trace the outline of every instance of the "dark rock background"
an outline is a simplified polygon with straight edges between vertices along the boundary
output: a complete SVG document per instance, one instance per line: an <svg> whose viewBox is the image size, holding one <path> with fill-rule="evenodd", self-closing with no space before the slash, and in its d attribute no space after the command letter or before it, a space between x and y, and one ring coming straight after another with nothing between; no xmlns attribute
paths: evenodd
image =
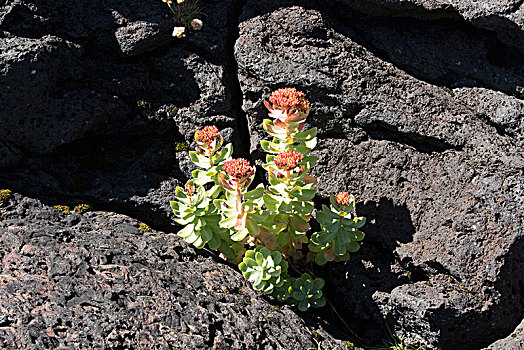
<svg viewBox="0 0 524 350"><path fill-rule="evenodd" d="M0 208L1 303L0 345L10 348L123 348L306 349L319 343L326 349L344 348L343 339L364 346L375 344L384 336L385 323L409 344L423 343L429 349L518 348L524 314L523 245L524 207L524 44L523 3L515 0L483 1L387 1L373 0L351 1L201 1L204 27L181 40L170 37L174 22L166 5L160 0L136 2L8 0L0 4L0 146L0 187L17 193ZM257 161L263 156L258 144L265 135L260 124L266 113L262 103L274 89L288 86L305 91L313 104L308 126L319 126L318 164L313 171L320 179L318 201L325 201L330 193L348 189L358 198L357 212L367 217L365 244L349 261L314 269L327 283L325 291L346 325L327 308L302 315L250 290L239 273L209 252L193 250L177 238L168 203L174 186L184 183L193 168L184 149L191 142L194 129L214 122L235 146L236 154ZM51 206L72 205L89 202L96 212L65 215ZM148 234L137 229L139 221L154 229Z"/></svg>

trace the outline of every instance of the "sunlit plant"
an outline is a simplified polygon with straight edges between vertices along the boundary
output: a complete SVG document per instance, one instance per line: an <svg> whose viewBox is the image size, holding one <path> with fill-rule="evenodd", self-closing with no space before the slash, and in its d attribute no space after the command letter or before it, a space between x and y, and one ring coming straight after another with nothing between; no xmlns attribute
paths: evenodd
<svg viewBox="0 0 524 350"><path fill-rule="evenodd" d="M316 145L317 128L305 129L305 121L310 112L310 104L304 93L292 88L275 90L264 104L269 111L269 119L264 119L263 126L272 139L261 141L261 146L268 154L262 167L268 174L266 187L262 183L250 190L257 169L244 158L232 159L233 148L231 144L223 145L224 140L216 126L207 126L195 132L196 151L189 151L190 158L199 169L192 171L193 179L186 184L185 188L177 187L175 191L176 200L170 202L178 224L186 226L177 234L198 248L208 247L219 252L227 260L238 265L243 275L252 285L254 289L269 294L304 311L311 307L323 307L326 302L321 290L325 282L306 273L294 276L288 272L288 266L301 266L313 262L322 265L330 261L343 261L349 259L349 255L359 249L359 243L365 236L359 229L365 224L365 218L355 216L355 198L345 191L331 196L331 206L322 205L322 210L315 211L313 200L316 194L317 179L309 174L318 157L309 154ZM310 220L315 217L322 229L318 232L310 233Z"/></svg>

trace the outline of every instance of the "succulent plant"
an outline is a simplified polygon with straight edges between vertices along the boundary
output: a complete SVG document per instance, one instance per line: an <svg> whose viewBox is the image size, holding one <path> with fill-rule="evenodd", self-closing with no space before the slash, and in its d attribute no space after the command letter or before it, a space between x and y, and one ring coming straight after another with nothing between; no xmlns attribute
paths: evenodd
<svg viewBox="0 0 524 350"><path fill-rule="evenodd" d="M197 169L192 172L194 183L198 185L204 185L210 182L214 182L216 186L218 183L217 175L223 163L231 160L233 150L232 145L228 144L220 150L224 141L216 126L212 125L196 131L194 138L197 145L196 151L190 151L189 154L193 163L204 170Z"/></svg>
<svg viewBox="0 0 524 350"><path fill-rule="evenodd" d="M320 278L313 279L309 274L305 273L299 278L294 279L289 288L289 295L288 304L297 305L300 311L306 311L310 307L321 307L325 305L326 301L321 290L324 285L324 280Z"/></svg>
<svg viewBox="0 0 524 350"><path fill-rule="evenodd" d="M204 187L198 186L196 189L193 181L188 181L184 189L178 186L175 190L176 201L171 201L170 203L174 213L177 217L176 222L182 225L187 225L177 233L181 237L187 242L194 245L198 248L203 248L206 243L209 245L210 249L218 249L221 245L223 241L228 241L229 236L227 230L219 226L220 215L208 197Z"/></svg>
<svg viewBox="0 0 524 350"><path fill-rule="evenodd" d="M280 252L276 251L272 253L266 247L259 246L252 250L246 251L243 261L238 265L240 270L247 281L251 282L255 290L263 291L264 293L271 294L275 288L283 285L287 274L288 262L282 259L282 255Z"/></svg>
<svg viewBox="0 0 524 350"><path fill-rule="evenodd" d="M354 209L355 200L353 196L346 192L340 192L337 196L331 195L331 207L323 205L321 211L316 212L316 219L320 223L322 230L313 234L309 246L310 253L308 254L310 259L314 259L316 263L322 265L329 261L344 261L349 259L349 254L357 251L360 247L358 242L362 240L365 236L363 232L359 230L365 223L365 217L353 217L352 213Z"/></svg>
<svg viewBox="0 0 524 350"><path fill-rule="evenodd" d="M350 252L358 250L364 235L359 229L365 222L365 218L353 217L355 201L353 196L345 191L331 197L331 207L324 206L315 214L322 230L313 234L310 240L306 234L311 228L309 223L314 211L313 199L316 194L317 179L308 175L318 158L309 154L317 143L317 128L303 130L310 111L310 104L303 93L293 88L285 88L274 91L268 101L264 101L270 119L264 119L263 127L273 139L260 141L262 148L267 152L266 161L262 166L268 173L269 186L260 185L249 191L255 175L255 167L243 158L232 159L233 150L231 144L222 147L224 140L216 126L207 126L195 132L196 151L189 152L190 158L199 169L192 172L193 180L188 182L184 188L177 187L175 191L176 200L171 203L178 224L187 225L177 234L200 249L206 244L212 249L220 251L222 257L238 265L246 280L252 284L254 289L271 294L281 301L286 301L304 311L311 307L319 307L327 303L321 292L324 281L304 273L300 278L291 277L287 272L288 263L285 259L302 264L304 247L309 242L308 260L323 264L329 261L348 260Z"/></svg>

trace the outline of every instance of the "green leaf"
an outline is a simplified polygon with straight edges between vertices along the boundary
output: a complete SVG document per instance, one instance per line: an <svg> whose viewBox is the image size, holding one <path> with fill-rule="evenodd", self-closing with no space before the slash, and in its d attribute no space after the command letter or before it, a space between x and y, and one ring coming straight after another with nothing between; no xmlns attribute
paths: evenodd
<svg viewBox="0 0 524 350"><path fill-rule="evenodd" d="M313 301L313 306L317 308L318 308L322 307L326 305L326 299L323 297L320 298Z"/></svg>
<svg viewBox="0 0 524 350"><path fill-rule="evenodd" d="M204 226L201 230L201 236L203 241L205 242L209 242L213 236L213 234L211 230L208 227Z"/></svg>
<svg viewBox="0 0 524 350"><path fill-rule="evenodd" d="M221 241L218 235L212 235L212 238L207 242L209 247L211 250L215 250L219 248L221 244Z"/></svg>
<svg viewBox="0 0 524 350"><path fill-rule="evenodd" d="M195 151L190 151L189 153L190 157L194 164L200 167L205 169L209 169L211 166L209 159L203 155Z"/></svg>
<svg viewBox="0 0 524 350"><path fill-rule="evenodd" d="M246 272L242 274L247 281L251 282L255 279L255 275L259 272L253 271L255 270L247 270L247 268L248 267L244 265L246 264L241 263L243 266L244 270L242 268L241 269L239 264L240 271L241 270ZM248 271L244 271L246 270Z"/></svg>
<svg viewBox="0 0 524 350"><path fill-rule="evenodd" d="M361 228L366 222L366 218L364 217L357 217L353 219L354 223L354 228Z"/></svg>
<svg viewBox="0 0 524 350"><path fill-rule="evenodd" d="M342 244L344 244L351 241L351 240L348 234L345 230L338 230L337 236L337 240Z"/></svg>
<svg viewBox="0 0 524 350"><path fill-rule="evenodd" d="M335 243L334 250L334 254L337 255L342 255L346 253L346 249L345 245L337 241Z"/></svg>
<svg viewBox="0 0 524 350"><path fill-rule="evenodd" d="M188 197L181 187L177 186L175 189L175 196L180 199L187 199Z"/></svg>
<svg viewBox="0 0 524 350"><path fill-rule="evenodd" d="M190 235L194 230L194 226L193 224L189 224L178 232L178 235L183 238L184 238Z"/></svg>
<svg viewBox="0 0 524 350"><path fill-rule="evenodd" d="M352 231L353 237L355 241L362 241L364 239L365 235L362 231Z"/></svg>
<svg viewBox="0 0 524 350"><path fill-rule="evenodd" d="M316 189L312 188L314 189L299 189L295 191L290 192L291 195L301 200L303 200L308 201L313 199L316 193Z"/></svg>
<svg viewBox="0 0 524 350"><path fill-rule="evenodd" d="M281 151L275 143L267 141L268 140L262 140L260 143L263 150L269 153L271 153L276 154L281 152Z"/></svg>
<svg viewBox="0 0 524 350"><path fill-rule="evenodd" d="M309 301L307 300L302 300L298 305L298 309L303 312L307 311L307 310L309 307Z"/></svg>
<svg viewBox="0 0 524 350"><path fill-rule="evenodd" d="M263 288L265 283L266 282L261 279L255 279L255 281L253 283L253 288L256 290L261 291ZM258 276L260 276L259 274Z"/></svg>
<svg viewBox="0 0 524 350"><path fill-rule="evenodd" d="M322 212L328 216L334 219L340 219L340 215L337 213L333 212L330 208L323 204L322 207Z"/></svg>
<svg viewBox="0 0 524 350"><path fill-rule="evenodd" d="M232 144L227 144L227 145L223 147L223 149L214 156L214 164L219 164L230 159L233 152L233 148Z"/></svg>
<svg viewBox="0 0 524 350"><path fill-rule="evenodd" d="M220 221L219 226L225 228L230 228L234 227L237 221L237 217L236 215L234 216L227 217Z"/></svg>
<svg viewBox="0 0 524 350"><path fill-rule="evenodd" d="M315 138L314 138L310 140L305 142L304 143L307 148L312 149L316 147L317 143L317 139Z"/></svg>
<svg viewBox="0 0 524 350"><path fill-rule="evenodd" d="M324 255L324 253L320 253L315 256L315 262L319 265L323 265L327 263L327 261Z"/></svg>
<svg viewBox="0 0 524 350"><path fill-rule="evenodd" d="M243 229L238 231L234 234L231 237L232 240L237 242L243 240L249 233L249 231L245 228Z"/></svg>
<svg viewBox="0 0 524 350"><path fill-rule="evenodd" d="M187 243L192 244L199 238L198 234L197 236L194 231L191 231L191 232L188 236L184 238Z"/></svg>
<svg viewBox="0 0 524 350"><path fill-rule="evenodd" d="M260 210L255 212L254 212L249 215L250 217L251 218L258 223L261 223L265 221L268 217L270 213L266 210Z"/></svg>
<svg viewBox="0 0 524 350"><path fill-rule="evenodd" d="M212 181L212 177L207 175L207 172L199 169L192 171L193 180L195 184L201 186L207 184L207 183Z"/></svg>
<svg viewBox="0 0 524 350"><path fill-rule="evenodd" d="M325 226L332 223L333 221L333 219L332 218L327 216L323 211L317 211L316 214L316 219L321 225Z"/></svg>
<svg viewBox="0 0 524 350"><path fill-rule="evenodd" d="M317 127L315 127L299 133L294 136L294 141L302 142L311 140L315 138L318 130Z"/></svg>
<svg viewBox="0 0 524 350"><path fill-rule="evenodd" d="M255 261L257 262L258 266L262 266L262 265L264 262L264 255L260 252L255 252Z"/></svg>
<svg viewBox="0 0 524 350"><path fill-rule="evenodd" d="M219 185L215 185L209 189L206 194L209 198L214 199L219 195L221 191L221 187Z"/></svg>
<svg viewBox="0 0 524 350"><path fill-rule="evenodd" d="M201 237L202 236L198 236L196 240L193 243L193 244L196 248L201 249L203 248L206 242L203 241Z"/></svg>
<svg viewBox="0 0 524 350"><path fill-rule="evenodd" d="M279 233L276 239L277 243L282 247L288 244L290 240L290 236L289 231L286 230Z"/></svg>
<svg viewBox="0 0 524 350"><path fill-rule="evenodd" d="M264 119L263 122L263 127L266 132L272 136L273 136L279 139L284 140L288 138L287 136L287 132L285 128L276 126L270 119Z"/></svg>
<svg viewBox="0 0 524 350"><path fill-rule="evenodd" d="M316 278L313 283L313 288L316 290L318 290L322 289L325 283L325 281L321 278Z"/></svg>
<svg viewBox="0 0 524 350"><path fill-rule="evenodd" d="M175 219L175 222L181 225L186 225L193 221L195 217L193 216L195 215L189 215L183 218Z"/></svg>
<svg viewBox="0 0 524 350"><path fill-rule="evenodd" d="M276 212L278 211L278 206L280 205L280 201L274 196L266 193L263 196L264 203L267 209L271 211Z"/></svg>
<svg viewBox="0 0 524 350"><path fill-rule="evenodd" d="M325 231L321 231L318 236L318 242L322 245L326 245L336 238L337 234L334 232Z"/></svg>
<svg viewBox="0 0 524 350"><path fill-rule="evenodd" d="M257 199L263 196L265 189L264 191L264 186L261 184L254 189L243 194L245 200L252 200Z"/></svg>
<svg viewBox="0 0 524 350"><path fill-rule="evenodd" d="M304 215L309 215L313 211L314 207L312 203L308 202L301 201L299 202L294 201L291 203L294 210L298 213Z"/></svg>
<svg viewBox="0 0 524 350"><path fill-rule="evenodd" d="M346 244L347 248L348 251L353 253L354 252L358 251L360 247L359 244L353 241L350 242Z"/></svg>
<svg viewBox="0 0 524 350"><path fill-rule="evenodd" d="M256 222L248 216L246 220L246 227L252 237L253 236L260 234L260 228Z"/></svg>
<svg viewBox="0 0 524 350"><path fill-rule="evenodd" d="M195 224L195 230L201 230L204 225L206 224L204 219L199 217L199 218L196 219Z"/></svg>

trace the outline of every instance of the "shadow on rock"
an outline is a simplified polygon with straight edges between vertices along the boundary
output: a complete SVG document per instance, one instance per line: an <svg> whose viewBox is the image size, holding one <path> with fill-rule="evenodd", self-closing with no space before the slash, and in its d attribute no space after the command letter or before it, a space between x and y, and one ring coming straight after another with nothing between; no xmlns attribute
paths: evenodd
<svg viewBox="0 0 524 350"><path fill-rule="evenodd" d="M411 272L402 267L397 258L394 250L398 243L406 243L411 241L415 230L408 209L403 205L395 205L391 199L382 198L378 203L372 201L365 204L357 205L357 214L367 218L367 222L363 229L366 235L359 251L351 255L350 261L343 263L329 263L323 267L318 267L318 275L322 275L326 281L325 293L338 313L356 336L350 336L351 340L364 345L372 345L384 337L384 319L378 307L378 300L387 299L390 291L402 284L409 283L412 276ZM338 317L326 306L323 317L333 325L338 326L338 330L333 330L334 337L341 330L347 335L348 333Z"/></svg>
<svg viewBox="0 0 524 350"><path fill-rule="evenodd" d="M510 251L504 258L504 264L501 269L497 282L492 285L487 285L483 288L482 293L494 293L497 305L484 312L473 311L465 314L458 318L446 309L441 310L442 315L431 318L440 322L431 323L431 326L441 330L440 337L442 349L456 349L454 338L460 338L464 343L469 345L468 349L477 349L485 347L497 340L510 335L524 317L524 278L522 274L524 267L524 258L522 254L524 250L524 238L519 237ZM472 337L472 334L478 335L471 329L484 329L483 335ZM515 276L520 276L516 281ZM446 320L450 322L441 322Z"/></svg>
<svg viewBox="0 0 524 350"><path fill-rule="evenodd" d="M328 14L339 21L335 26L338 31L366 48L379 57L396 65L416 78L439 86L451 88L468 87L483 87L500 91L512 95L523 96L522 86L524 86L524 70L521 63L524 59L524 53L501 42L496 33L476 27L462 20L442 19L429 21L421 19L397 17L393 18L370 16L339 4L329 7Z"/></svg>
<svg viewBox="0 0 524 350"><path fill-rule="evenodd" d="M53 153L43 156L26 158L14 169L5 169L0 177L3 186L25 195L38 198L47 205L68 205L72 209L77 203L90 203L96 210L106 210L133 215L138 219L155 227L170 228L172 224L169 215L170 208L165 198L169 198L174 186L182 184L187 179L188 171L182 170L180 161L185 162L185 153L188 146L173 124L160 134L124 135L103 136L89 135L85 138L60 147ZM167 126L164 121L162 128Z"/></svg>

